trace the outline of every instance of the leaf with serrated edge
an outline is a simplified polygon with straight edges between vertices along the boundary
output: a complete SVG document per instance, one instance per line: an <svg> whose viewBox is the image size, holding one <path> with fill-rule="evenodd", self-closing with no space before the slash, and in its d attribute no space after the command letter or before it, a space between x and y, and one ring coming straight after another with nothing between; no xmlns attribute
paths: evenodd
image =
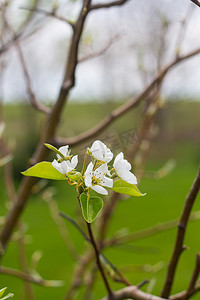
<svg viewBox="0 0 200 300"><path fill-rule="evenodd" d="M46 143L44 145L48 148L53 151L61 157L63 158L61 159L65 159L65 156L55 147L50 144Z"/></svg>
<svg viewBox="0 0 200 300"><path fill-rule="evenodd" d="M66 180L66 179L65 175L60 173L57 169L52 166L52 163L43 161L37 164L23 172L21 172L21 174L26 176L30 176L47 179L60 180Z"/></svg>
<svg viewBox="0 0 200 300"><path fill-rule="evenodd" d="M120 193L131 196L143 196L146 194L142 194L139 190L134 184L130 184L122 180L117 180L113 182L113 188L110 189L114 191L115 192Z"/></svg>
<svg viewBox="0 0 200 300"><path fill-rule="evenodd" d="M100 197L87 195L84 193L83 192L80 196L80 200L82 212L84 218L88 223L92 223L96 218L98 214L101 210L103 206L103 202L101 198Z"/></svg>

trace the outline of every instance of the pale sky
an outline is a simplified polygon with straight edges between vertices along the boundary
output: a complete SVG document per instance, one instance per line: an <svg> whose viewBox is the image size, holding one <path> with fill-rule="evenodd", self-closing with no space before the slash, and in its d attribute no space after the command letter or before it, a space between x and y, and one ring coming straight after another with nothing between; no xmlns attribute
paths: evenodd
<svg viewBox="0 0 200 300"><path fill-rule="evenodd" d="M108 43L111 38L118 34L122 37L110 47L106 54L100 57L86 61L78 66L76 85L71 94L71 99L92 101L97 100L117 99L130 96L141 90L144 85L143 77L138 70L138 65L142 65L148 74L146 80L149 81L155 73L156 56L155 51L159 48L160 38L163 34L161 27L161 20L167 19L169 23L166 39L166 49L163 61L163 66L174 57L177 41L177 33L180 29L181 21L188 15L188 22L181 47L181 54L200 46L200 9L188 0L130 0L126 5L106 10L99 10L92 12L88 19L83 36L83 40L80 52L80 57L88 52L91 48L96 50L101 49ZM31 78L35 94L39 100L55 100L62 80L67 51L70 40L71 30L66 24L54 19L47 21L44 16L36 15L34 26L42 25L42 29L30 38L22 43L24 55ZM163 93L168 97L175 95L188 96L200 98L200 55L175 68L168 76L163 88ZM6 69L3 78L1 91L6 101L14 99L26 99L26 89L22 72L15 50L12 47L5 57ZM15 26L23 16L24 11L18 7L31 1L15 0L9 16ZM78 11L78 4L73 4L63 0L59 2L61 6L59 13L74 19ZM52 1L41 1L40 7L48 9Z"/></svg>

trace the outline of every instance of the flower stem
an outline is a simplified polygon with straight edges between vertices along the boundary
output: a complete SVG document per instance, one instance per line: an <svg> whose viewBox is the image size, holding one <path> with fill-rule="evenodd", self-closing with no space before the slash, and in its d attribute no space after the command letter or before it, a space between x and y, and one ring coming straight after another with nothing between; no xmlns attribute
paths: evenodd
<svg viewBox="0 0 200 300"><path fill-rule="evenodd" d="M104 272L99 256L100 256L100 253L96 244L93 234L91 226L91 224L87 222L86 221L87 225L88 231L91 243L93 247L95 252L96 260L98 267L102 277L107 290L109 295L109 299L111 300L112 298L112 291L109 284Z"/></svg>
<svg viewBox="0 0 200 300"><path fill-rule="evenodd" d="M84 174L86 169L87 157L88 154L86 153L84 157L84 161L83 166L81 173L83 176Z"/></svg>

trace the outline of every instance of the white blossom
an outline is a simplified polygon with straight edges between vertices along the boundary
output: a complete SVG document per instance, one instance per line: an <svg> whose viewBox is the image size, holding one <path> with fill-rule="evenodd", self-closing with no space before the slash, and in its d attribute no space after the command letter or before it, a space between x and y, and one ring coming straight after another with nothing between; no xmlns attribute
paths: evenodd
<svg viewBox="0 0 200 300"><path fill-rule="evenodd" d="M61 152L62 153L64 157L66 157L70 156L71 149L70 151L69 146L70 145L65 145L67 146L63 146L58 149L60 153ZM62 157L58 154L56 154L56 155L58 159L62 159Z"/></svg>
<svg viewBox="0 0 200 300"><path fill-rule="evenodd" d="M113 153L111 151L104 143L99 140L97 140L92 144L91 148L88 148L89 152L93 157L102 162L107 163L111 161L113 157Z"/></svg>
<svg viewBox="0 0 200 300"><path fill-rule="evenodd" d="M54 159L53 163L52 161L52 166L58 170L61 174L65 174L66 175L70 172L75 169L78 163L78 155L76 155L72 157L71 162L70 160L64 161L60 163L56 160Z"/></svg>
<svg viewBox="0 0 200 300"><path fill-rule="evenodd" d="M110 178L106 177L107 171L108 173L108 168L107 164L104 164L99 167L95 170L93 170L94 166L92 162L90 162L85 172L85 184L88 188L89 187L98 193L105 195L109 194L108 193L106 189L103 186L111 188L113 187L113 180Z"/></svg>
<svg viewBox="0 0 200 300"><path fill-rule="evenodd" d="M124 155L121 151L116 157L114 161L113 166L117 173L117 174L120 178L128 183L133 184L137 184L137 180L136 176L132 173L130 172L131 168L131 164L125 159L124 160Z"/></svg>

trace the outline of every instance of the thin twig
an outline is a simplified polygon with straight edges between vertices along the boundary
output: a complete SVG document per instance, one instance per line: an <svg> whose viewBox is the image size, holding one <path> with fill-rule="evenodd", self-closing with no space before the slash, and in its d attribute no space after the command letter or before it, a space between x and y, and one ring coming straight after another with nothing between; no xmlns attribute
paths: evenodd
<svg viewBox="0 0 200 300"><path fill-rule="evenodd" d="M69 52L67 63L65 68L65 72L58 96L58 97L52 109L51 114L47 116L45 124L42 132L40 141L31 160L32 163L34 164L45 159L49 151L44 147L44 143L51 143L56 131L62 111L67 99L70 89L74 86L75 82L75 74L78 62L78 55L79 45L85 21L88 13L91 0L84 0L83 5L74 29L70 47ZM1 230L0 237L0 241L1 247L5 250L6 246L10 239L12 233L23 210L26 205L33 186L37 180L31 177L27 177L22 180L17 197L15 203L10 211L7 216L4 224ZM0 256L1 257L3 253L1 253Z"/></svg>
<svg viewBox="0 0 200 300"><path fill-rule="evenodd" d="M188 291L182 291L182 292L175 294L169 297L170 300L185 300L185 296L187 292ZM195 294L199 292L200 290L200 284L198 283L197 283L194 288L192 292L190 293L190 297Z"/></svg>
<svg viewBox="0 0 200 300"><path fill-rule="evenodd" d="M108 43L102 48L96 51L92 52L87 55L82 57L79 59L79 63L85 62L87 60L98 57L104 54L105 54L106 51L115 43L121 38L121 35L117 34L117 35L110 39Z"/></svg>
<svg viewBox="0 0 200 300"><path fill-rule="evenodd" d="M51 214L52 218L57 226L57 227L64 242L66 247L74 261L76 261L77 260L79 256L71 239L67 230L64 226L64 220L61 219L58 214L58 207L57 203L53 198L52 196L48 196L50 197L45 197L45 201L47 204Z"/></svg>
<svg viewBox="0 0 200 300"><path fill-rule="evenodd" d="M41 8L36 7L24 6L20 6L20 9L28 10L31 11L44 15L48 17L53 17L68 24L74 29L74 23L72 21L68 20L64 17L60 16L56 14L55 10L49 11L47 11Z"/></svg>
<svg viewBox="0 0 200 300"><path fill-rule="evenodd" d="M167 274L164 285L161 295L162 297L167 298L169 297L174 279L176 269L180 256L184 249L183 243L188 222L191 211L196 198L200 188L200 169L199 169L190 191L186 198L185 204L178 224L178 228L177 233L176 240L173 252L170 261L168 268Z"/></svg>
<svg viewBox="0 0 200 300"><path fill-rule="evenodd" d="M59 214L60 216L68 221L74 225L75 227L81 234L84 238L84 239L90 243L91 243L90 239L88 237L85 233L77 223L76 221L69 216L62 212L59 212Z"/></svg>
<svg viewBox="0 0 200 300"><path fill-rule="evenodd" d="M45 280L41 278L34 276L24 272L19 271L19 270L8 268L9 267L0 266L0 273L17 277L25 281L34 283L40 285L48 287L53 286L54 286L54 281L49 280Z"/></svg>
<svg viewBox="0 0 200 300"><path fill-rule="evenodd" d="M40 111L46 114L50 114L51 110L50 108L46 107L46 106L39 103L36 99L35 92L34 94L30 78L26 64L22 50L20 45L17 39L16 38L15 43L16 47L21 65L23 70L24 76L26 82L27 92L29 96L30 101L33 107L39 111Z"/></svg>
<svg viewBox="0 0 200 300"><path fill-rule="evenodd" d="M130 99L130 100L113 111L107 116L98 124L89 130L71 138L65 138L57 137L59 138L54 138L54 141L55 145L60 146L66 144L73 146L78 145L87 140L90 138L95 137L99 134L109 126L117 119L129 111L134 108L147 98L147 96L150 92L155 86L157 84L162 80L171 69L181 62L197 55L200 53L200 48L195 49L197 50L192 51L185 55L180 56L178 57L157 74L154 79L149 83L139 95L135 97Z"/></svg>
<svg viewBox="0 0 200 300"><path fill-rule="evenodd" d="M108 293L108 298L109 300L113 299L112 296L112 291L109 284L104 272L100 259L100 253L97 247L93 234L92 230L91 225L90 223L86 222L88 230L89 236L90 236L90 240L94 249L96 258L97 265L101 274L102 277Z"/></svg>
<svg viewBox="0 0 200 300"><path fill-rule="evenodd" d="M178 219L174 219L176 220L171 220L164 223L161 223L149 228L148 228L132 233L122 236L118 236L110 238L104 241L103 246L104 247L108 247L118 245L143 239L148 237L153 236L157 234L162 232L167 231L176 227L178 223ZM190 222L195 221L200 219L200 211L197 211L192 213L189 219Z"/></svg>
<svg viewBox="0 0 200 300"><path fill-rule="evenodd" d="M195 288L195 285L199 275L200 271L200 255L198 252L196 255L196 262L194 270L192 275L191 280L188 287L185 295L184 300L189 299L190 296L192 295Z"/></svg>

